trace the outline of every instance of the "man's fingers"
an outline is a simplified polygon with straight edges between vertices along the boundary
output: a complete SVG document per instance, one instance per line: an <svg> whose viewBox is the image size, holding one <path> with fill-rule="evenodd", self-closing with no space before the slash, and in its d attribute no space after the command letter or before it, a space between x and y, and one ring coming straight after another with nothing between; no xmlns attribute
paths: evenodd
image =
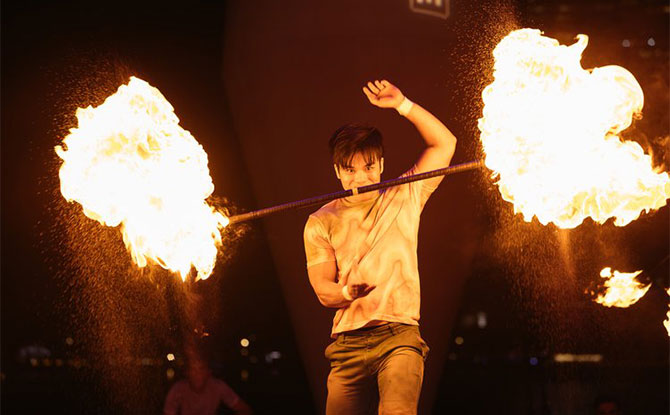
<svg viewBox="0 0 670 415"><path fill-rule="evenodd" d="M378 80L375 80L375 85L379 90L383 90L384 89L384 85Z"/></svg>
<svg viewBox="0 0 670 415"><path fill-rule="evenodd" d="M383 87L387 87L391 85L389 81L385 80L382 80L381 83Z"/></svg>
<svg viewBox="0 0 670 415"><path fill-rule="evenodd" d="M361 296L367 296L370 292L376 288L376 286L367 286Z"/></svg>
<svg viewBox="0 0 670 415"><path fill-rule="evenodd" d="M376 95L371 92L367 87L363 87L363 91L367 98L371 101L373 101L375 98L376 100Z"/></svg>
<svg viewBox="0 0 670 415"><path fill-rule="evenodd" d="M377 287L373 285L369 285L365 283L361 283L359 284L353 284L349 286L350 292L353 298L359 298L367 296L372 290L376 288Z"/></svg>
<svg viewBox="0 0 670 415"><path fill-rule="evenodd" d="M379 92L379 90L372 82L368 82L367 85L371 92L372 91L376 96Z"/></svg>
<svg viewBox="0 0 670 415"><path fill-rule="evenodd" d="M353 284L348 287L351 293L351 296L355 298L364 297L377 287L376 285L369 285L363 282L359 284Z"/></svg>

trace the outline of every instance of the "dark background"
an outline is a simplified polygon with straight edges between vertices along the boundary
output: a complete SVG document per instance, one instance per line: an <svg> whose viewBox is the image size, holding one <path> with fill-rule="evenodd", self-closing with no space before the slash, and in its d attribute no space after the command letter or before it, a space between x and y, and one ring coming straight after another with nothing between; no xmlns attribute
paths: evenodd
<svg viewBox="0 0 670 415"><path fill-rule="evenodd" d="M455 164L479 157L476 122L481 113L481 90L491 81L492 49L512 29L535 26L568 45L579 32L590 35L582 66L622 65L634 73L645 93L644 117L626 134L652 152L657 165L669 171L668 2L659 1L451 1L448 20L412 12L405 0L332 2L204 1L172 5L156 2L72 3L2 2L2 288L1 408L4 413L159 413L166 390L179 375L183 359L185 315L194 297L199 298L207 336L200 336L215 371L260 413L311 413L323 411L327 365L323 357L333 312L320 306L307 281L301 233L309 210L288 212L239 228L240 235L226 234L227 247L210 279L189 285L159 269L138 271L131 265L118 232L85 219L76 205L68 205L58 192L58 160L53 149L76 123L75 108L98 105L132 74L159 88L173 106L183 125L206 149L219 204L249 210L337 190L325 142L334 129L346 122L368 122L379 127L386 137L386 178L395 177L412 165L422 148L421 138L394 112L370 107L359 89L369 79L387 78L445 122L459 139ZM484 172L448 177L423 212L419 254L422 283L422 333L430 346L420 409L422 413L588 414L598 393L615 394L627 413L668 413L668 336L662 324L667 310L669 223L667 206L622 228L589 222L569 231L523 222L501 198ZM592 302L590 294L604 265L626 271L644 269L641 279L654 282L648 294L629 309L608 309ZM557 363L553 357L559 353L602 356L601 362ZM242 337L250 340L249 348L240 347Z"/></svg>

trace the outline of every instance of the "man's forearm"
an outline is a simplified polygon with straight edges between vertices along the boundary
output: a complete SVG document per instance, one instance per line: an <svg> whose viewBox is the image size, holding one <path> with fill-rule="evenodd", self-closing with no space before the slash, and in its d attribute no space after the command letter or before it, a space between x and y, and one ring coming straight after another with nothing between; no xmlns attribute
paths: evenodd
<svg viewBox="0 0 670 415"><path fill-rule="evenodd" d="M317 296L321 304L326 307L335 308L341 308L349 305L352 301L346 299L342 291L343 290L342 286L334 282L322 282L318 288Z"/></svg>

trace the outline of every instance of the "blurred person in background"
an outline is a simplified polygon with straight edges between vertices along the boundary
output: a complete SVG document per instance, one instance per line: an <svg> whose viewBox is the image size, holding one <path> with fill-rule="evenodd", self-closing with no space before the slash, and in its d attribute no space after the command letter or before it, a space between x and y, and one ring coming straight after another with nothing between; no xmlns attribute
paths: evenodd
<svg viewBox="0 0 670 415"><path fill-rule="evenodd" d="M178 381L172 386L167 395L163 411L164 415L216 415L221 403L238 415L252 415L252 410L225 382L212 376L210 367L204 360L195 358L188 360L186 370L186 379Z"/></svg>

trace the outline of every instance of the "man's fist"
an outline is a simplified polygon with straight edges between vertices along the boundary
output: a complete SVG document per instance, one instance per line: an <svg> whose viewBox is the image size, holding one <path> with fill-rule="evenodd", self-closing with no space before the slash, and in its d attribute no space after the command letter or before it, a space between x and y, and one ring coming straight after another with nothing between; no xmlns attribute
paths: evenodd
<svg viewBox="0 0 670 415"><path fill-rule="evenodd" d="M350 295L353 299L364 297L368 295L372 290L377 287L373 285L369 285L366 283L360 283L358 284L352 284L347 286L348 291Z"/></svg>
<svg viewBox="0 0 670 415"><path fill-rule="evenodd" d="M368 82L366 86L363 87L363 92L372 104L381 108L396 108L403 102L404 96L399 89L386 80L379 81L378 79L373 82Z"/></svg>

